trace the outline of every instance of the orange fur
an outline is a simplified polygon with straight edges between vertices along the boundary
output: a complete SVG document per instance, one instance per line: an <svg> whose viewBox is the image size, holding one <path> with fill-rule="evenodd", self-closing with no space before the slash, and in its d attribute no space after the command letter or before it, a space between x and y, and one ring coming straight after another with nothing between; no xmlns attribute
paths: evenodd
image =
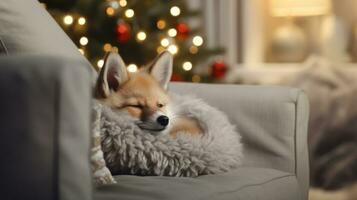
<svg viewBox="0 0 357 200"><path fill-rule="evenodd" d="M202 132L202 131L198 123L195 119L191 118L183 117L179 117L181 118L176 119L170 131L170 135L174 138L176 138L178 133L189 134L194 137L197 136L199 136Z"/></svg>

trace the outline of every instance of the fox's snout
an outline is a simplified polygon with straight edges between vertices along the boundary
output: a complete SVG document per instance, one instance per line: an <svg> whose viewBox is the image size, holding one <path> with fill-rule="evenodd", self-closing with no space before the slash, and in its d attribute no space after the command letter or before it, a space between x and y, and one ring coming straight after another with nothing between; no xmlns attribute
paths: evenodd
<svg viewBox="0 0 357 200"><path fill-rule="evenodd" d="M143 119L138 121L138 124L141 129L153 131L161 131L165 130L168 126L170 122L170 120L168 116L164 113L160 112L156 112L158 113L155 113L150 116L146 117Z"/></svg>
<svg viewBox="0 0 357 200"><path fill-rule="evenodd" d="M168 117L164 115L160 115L156 120L158 124L162 125L160 126L165 126L166 127L169 123L169 118Z"/></svg>

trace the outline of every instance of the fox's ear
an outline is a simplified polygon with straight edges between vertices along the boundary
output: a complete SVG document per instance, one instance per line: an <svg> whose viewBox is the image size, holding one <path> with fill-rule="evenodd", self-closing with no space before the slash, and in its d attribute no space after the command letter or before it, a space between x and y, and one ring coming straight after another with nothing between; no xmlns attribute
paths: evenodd
<svg viewBox="0 0 357 200"><path fill-rule="evenodd" d="M166 90L169 82L171 78L173 69L173 56L167 51L165 51L159 55L148 68L150 74L159 82L162 87Z"/></svg>
<svg viewBox="0 0 357 200"><path fill-rule="evenodd" d="M128 72L127 72L125 64L123 60L118 53L115 53L111 52L106 55L104 60L104 64L99 74L99 76L97 80L96 87L95 96L98 98L107 98L113 91L117 91L120 85L127 81L128 79Z"/></svg>

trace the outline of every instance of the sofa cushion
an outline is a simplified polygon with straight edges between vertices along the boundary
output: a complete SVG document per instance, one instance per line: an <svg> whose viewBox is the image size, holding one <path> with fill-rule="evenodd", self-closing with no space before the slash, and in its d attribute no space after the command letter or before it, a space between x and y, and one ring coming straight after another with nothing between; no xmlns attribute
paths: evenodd
<svg viewBox="0 0 357 200"><path fill-rule="evenodd" d="M277 200L281 199L286 200L302 199L296 177L291 174L273 169L263 168L253 168L243 167L227 173L216 175L211 175L201 176L197 178L167 177L161 177L117 176L115 177L118 183L113 185L107 185L99 188L94 195L94 199L99 200L114 200L118 199L135 200L165 199L174 200L187 200L191 199L195 200L202 199L206 200L211 199L213 200L218 199L224 200L237 199L247 200L252 199Z"/></svg>
<svg viewBox="0 0 357 200"><path fill-rule="evenodd" d="M236 125L238 131L242 136L242 141L244 145L244 156L243 165L250 167L272 168L294 174L296 175L303 193L307 197L309 179L307 137L307 125L309 108L307 98L301 90L291 88L274 86L260 86L211 84L179 83L170 84L170 89L176 93L181 94L192 94L203 99L208 103L224 112L232 123Z"/></svg>

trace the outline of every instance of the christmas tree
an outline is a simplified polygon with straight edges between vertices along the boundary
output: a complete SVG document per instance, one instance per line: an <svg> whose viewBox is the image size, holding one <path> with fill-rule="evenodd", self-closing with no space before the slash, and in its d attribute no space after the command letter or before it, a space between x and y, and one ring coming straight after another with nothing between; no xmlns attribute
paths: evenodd
<svg viewBox="0 0 357 200"><path fill-rule="evenodd" d="M80 52L88 58L95 68L99 69L103 64L103 58L106 52L111 51L117 51L128 65L128 71L134 72L141 66L148 63L152 60L160 53L166 49L174 55L174 69L173 80L179 81L210 82L223 76L226 70L225 63L207 63L209 56L221 53L223 49L208 49L205 44L204 36L200 34L200 28L191 29L188 24L188 20L199 16L201 12L188 9L185 0L179 0L172 1L166 0L146 0L144 1L134 0L42 0L41 1L51 14L78 47Z"/></svg>

